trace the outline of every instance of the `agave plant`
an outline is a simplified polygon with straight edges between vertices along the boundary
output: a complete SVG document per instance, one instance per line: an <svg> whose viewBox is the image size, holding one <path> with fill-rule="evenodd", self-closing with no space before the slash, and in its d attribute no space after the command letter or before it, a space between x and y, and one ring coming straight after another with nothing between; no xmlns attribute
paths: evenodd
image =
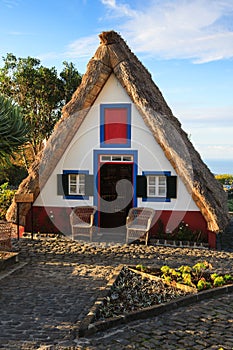
<svg viewBox="0 0 233 350"><path fill-rule="evenodd" d="M22 145L28 141L28 128L21 114L19 106L15 105L11 100L6 98L2 95L0 95L0 165L3 165L5 163L9 163L10 157L14 156L14 153L19 151Z"/></svg>

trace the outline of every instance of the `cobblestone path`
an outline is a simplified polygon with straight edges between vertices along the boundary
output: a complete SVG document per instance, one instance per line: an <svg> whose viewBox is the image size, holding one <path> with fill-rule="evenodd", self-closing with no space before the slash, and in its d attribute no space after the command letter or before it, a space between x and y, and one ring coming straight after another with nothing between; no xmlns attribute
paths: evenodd
<svg viewBox="0 0 233 350"><path fill-rule="evenodd" d="M84 350L97 349L189 349L233 349L233 294L228 294L170 312L157 317L141 321L136 321L129 324L84 338L77 338L77 330L79 323L87 313L109 278L119 264L144 264L161 266L165 264L176 266L183 264L193 264L204 259L211 263L216 271L225 271L233 273L233 252L195 249L129 245L110 245L74 242L63 238L58 239L44 239L38 240L22 239L14 245L20 253L20 261L27 264L4 278L0 279L0 349L29 350L40 349L61 350L70 349Z"/></svg>
<svg viewBox="0 0 233 350"><path fill-rule="evenodd" d="M119 328L113 331L96 335L92 338L86 339L86 343L81 344L80 349L103 349L107 350L116 349L143 349L186 350L197 349L195 350L206 349L233 349L233 294L224 296L219 299L213 299L171 312L143 321L138 321Z"/></svg>

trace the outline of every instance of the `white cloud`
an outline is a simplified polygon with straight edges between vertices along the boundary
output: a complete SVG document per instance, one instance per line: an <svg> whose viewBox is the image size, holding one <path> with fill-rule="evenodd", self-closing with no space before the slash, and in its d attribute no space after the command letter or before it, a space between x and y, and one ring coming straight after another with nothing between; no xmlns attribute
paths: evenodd
<svg viewBox="0 0 233 350"><path fill-rule="evenodd" d="M2 0L4 5L9 8L13 8L19 5L19 0Z"/></svg>
<svg viewBox="0 0 233 350"><path fill-rule="evenodd" d="M114 17L121 17L126 16L133 17L137 15L137 12L131 9L130 6L125 3L121 4L119 1L113 0L101 0L101 3L106 6L109 10L113 10L110 14Z"/></svg>
<svg viewBox="0 0 233 350"><path fill-rule="evenodd" d="M196 107L190 106L190 108L180 106L179 108L174 108L173 112L182 124L182 128L186 131L195 147L200 153L203 158L208 159L221 159L232 160L233 148L233 140L232 135L233 131L232 106L218 107Z"/></svg>
<svg viewBox="0 0 233 350"><path fill-rule="evenodd" d="M231 155L233 151L233 145L209 145L197 143L195 146L196 148L200 153L202 157L202 158L207 159L226 160L232 161L232 159Z"/></svg>
<svg viewBox="0 0 233 350"><path fill-rule="evenodd" d="M78 58L76 57L83 58L90 58L91 55L94 54L99 43L97 35L93 35L88 37L80 38L74 41L67 46L67 50L64 55L67 57L72 58Z"/></svg>
<svg viewBox="0 0 233 350"><path fill-rule="evenodd" d="M202 127L217 126L223 126L227 128L231 128L231 132L233 132L233 106L227 106L221 107L223 106L213 107L197 106L195 107L191 105L187 106L180 105L180 107L178 103L172 109L175 116L179 118L181 122L188 126L193 125L193 126L198 125Z"/></svg>
<svg viewBox="0 0 233 350"><path fill-rule="evenodd" d="M70 59L76 62L78 62L79 69L82 73L86 71L86 65L90 58L94 53L99 43L98 39L98 35L95 34L95 35L87 37L80 38L76 40L71 43L65 48L64 52L50 52L42 53L36 56L42 61L49 61L53 62L52 65L54 65L54 61L55 59L64 60L68 60Z"/></svg>
<svg viewBox="0 0 233 350"><path fill-rule="evenodd" d="M233 57L233 31L229 29L229 21L225 20L233 13L233 4L231 0L179 0L149 1L146 6L139 10L134 10L121 1L109 0L102 0L101 2L114 13L122 16L122 22L120 29L125 32L124 37L129 39L134 51L144 53L166 59L176 58L183 59L191 59L196 63L202 63L226 58Z"/></svg>
<svg viewBox="0 0 233 350"><path fill-rule="evenodd" d="M63 54L59 54L55 52L48 52L46 53L38 54L37 57L39 59L42 61L47 60L47 61L52 60L58 57L62 57L64 56Z"/></svg>
<svg viewBox="0 0 233 350"><path fill-rule="evenodd" d="M196 63L203 63L223 59L227 59L233 57L233 27L231 23L233 22L233 0L152 0L147 2L146 6L138 8L133 8L126 2L114 0L101 0L102 5L106 8L107 14L103 16L105 23L108 19L111 27L120 32L123 37L129 42L134 52L153 57L165 59L189 59ZM90 57L94 52L98 44L95 33L93 36L80 38L68 45L66 54L71 58Z"/></svg>
<svg viewBox="0 0 233 350"><path fill-rule="evenodd" d="M187 128L186 125L183 125L184 130L188 133L191 141L195 147L205 159L227 159L232 160L233 149L232 130L233 128L223 122L222 125L215 125L210 122L209 121L209 125L205 124L203 125L200 123L190 123Z"/></svg>

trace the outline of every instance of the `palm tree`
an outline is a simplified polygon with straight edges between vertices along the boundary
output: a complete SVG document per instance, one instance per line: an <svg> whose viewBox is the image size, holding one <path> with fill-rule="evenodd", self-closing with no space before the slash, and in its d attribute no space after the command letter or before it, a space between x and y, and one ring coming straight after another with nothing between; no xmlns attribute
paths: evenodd
<svg viewBox="0 0 233 350"><path fill-rule="evenodd" d="M26 124L24 121L20 111L20 108L16 105L9 99L0 94L0 165L2 165L10 162L10 158L14 157L14 153L20 151L22 145L26 143L28 139L28 129Z"/></svg>

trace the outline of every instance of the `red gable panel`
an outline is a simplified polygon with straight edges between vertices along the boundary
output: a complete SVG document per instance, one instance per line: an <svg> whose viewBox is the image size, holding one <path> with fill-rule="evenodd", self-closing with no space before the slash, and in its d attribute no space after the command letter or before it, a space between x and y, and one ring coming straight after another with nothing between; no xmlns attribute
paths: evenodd
<svg viewBox="0 0 233 350"><path fill-rule="evenodd" d="M127 142L127 109L125 108L106 108L105 110L104 121L104 129L105 143L110 144L126 144Z"/></svg>

